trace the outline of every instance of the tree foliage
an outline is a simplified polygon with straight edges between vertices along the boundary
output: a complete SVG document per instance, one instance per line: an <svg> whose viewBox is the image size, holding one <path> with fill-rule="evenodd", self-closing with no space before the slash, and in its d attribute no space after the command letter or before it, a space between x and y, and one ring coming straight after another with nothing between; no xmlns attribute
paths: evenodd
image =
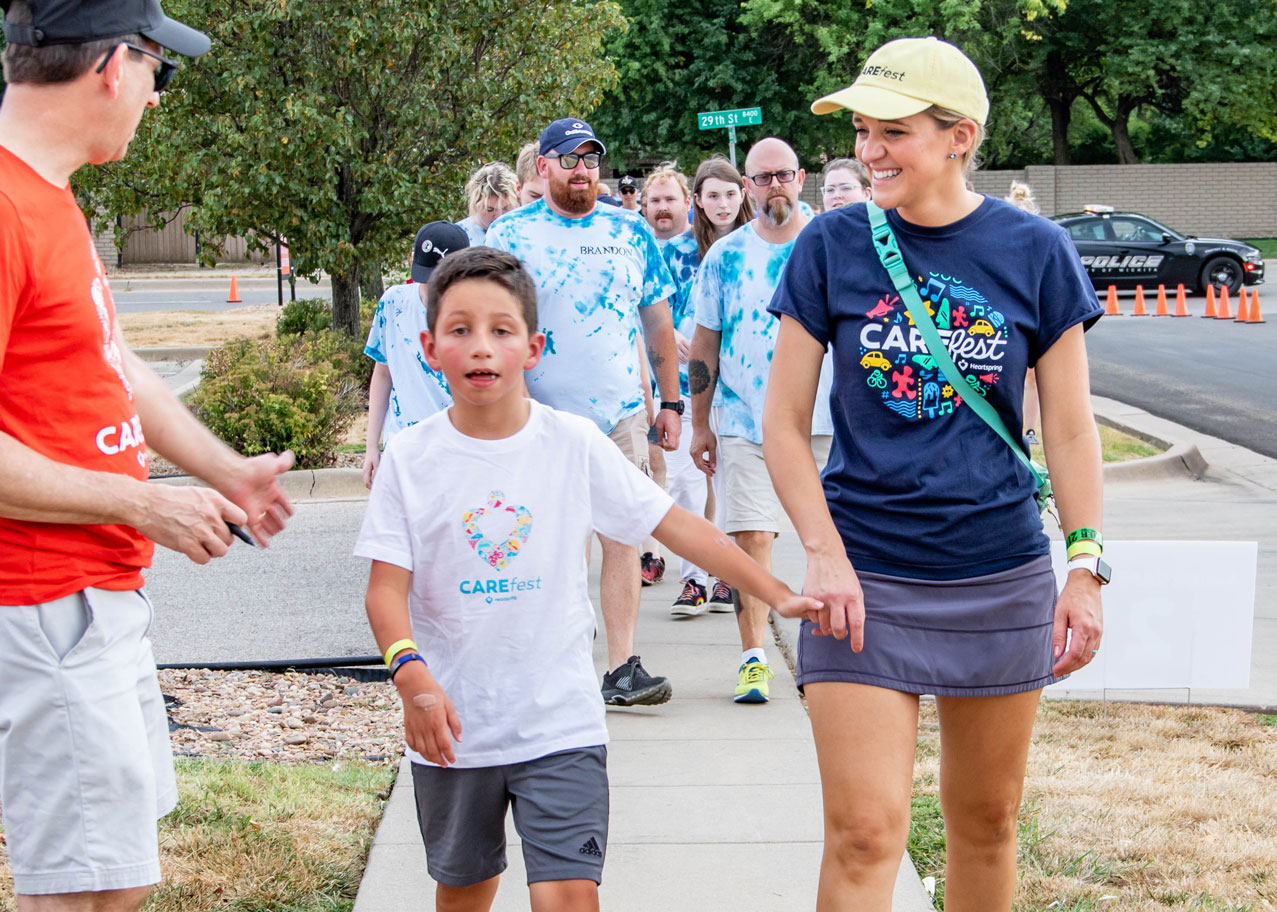
<svg viewBox="0 0 1277 912"><path fill-rule="evenodd" d="M618 6L602 0L167 0L169 15L204 27L215 43L206 57L185 61L157 111L147 114L124 163L82 171L76 192L109 215L189 210L188 230L199 230L204 239L247 234L260 250L286 237L299 276L332 275L335 327L357 333L360 284L364 271L403 259L415 229L429 219L464 215L463 184L470 171L482 161L511 158L553 118L587 113L616 79L614 67L600 52L604 32L624 26Z"/></svg>
<svg viewBox="0 0 1277 912"><path fill-rule="evenodd" d="M895 37L935 35L960 46L980 67L990 94L989 140L984 157L992 167L1006 161L1034 160L1046 136L1056 164L1070 163L1070 123L1081 104L1109 131L1119 163L1140 160L1130 133L1132 120L1160 115L1179 119L1184 128L1195 132L1198 147L1210 146L1216 127L1234 136L1238 129L1269 141L1277 141L1277 56L1271 52L1277 38L1277 0L1151 0L1137 5L1106 0L866 0L862 3L831 4L813 0L748 0L746 22L783 27L800 47L817 47L821 61L803 87L811 97L849 84L863 59L882 43Z"/></svg>
<svg viewBox="0 0 1277 912"><path fill-rule="evenodd" d="M826 120L813 117L798 90L816 62L814 49L803 45L793 33L769 24L748 25L739 0L621 0L630 27L612 32L605 49L616 62L619 78L616 88L606 95L591 123L608 144L610 164L621 169L658 159L679 159L688 170L709 153L726 151L728 138L726 129L699 131L696 113L759 106L762 110L762 125L737 127L738 142L744 150L755 140L775 134L791 143L807 165L813 164L821 151L847 144L844 132Z"/></svg>

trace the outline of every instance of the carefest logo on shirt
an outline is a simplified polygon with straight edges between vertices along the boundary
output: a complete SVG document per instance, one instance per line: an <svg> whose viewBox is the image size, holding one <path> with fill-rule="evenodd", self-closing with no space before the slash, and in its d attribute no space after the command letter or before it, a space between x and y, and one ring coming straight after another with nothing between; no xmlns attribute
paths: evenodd
<svg viewBox="0 0 1277 912"><path fill-rule="evenodd" d="M932 419L951 413L962 405L962 398L948 382L930 354L903 301L892 293L878 300L866 313L868 321L860 330L860 367L865 370L866 386L880 392L883 405L905 418ZM989 300L979 291L958 279L933 273L926 278L918 277L917 292L933 319L951 357L974 389L983 397L999 382L1010 329L1003 314L989 306Z"/></svg>
<svg viewBox="0 0 1277 912"><path fill-rule="evenodd" d="M480 560L492 569L504 571L521 552L531 533L533 521L531 511L525 506L507 503L505 494L499 490L492 490L486 504L465 511L462 516L462 528L472 549ZM461 581L459 589L463 595L483 596L487 603L518 600L517 592L541 589L541 578L523 579L516 576L508 578L470 579Z"/></svg>

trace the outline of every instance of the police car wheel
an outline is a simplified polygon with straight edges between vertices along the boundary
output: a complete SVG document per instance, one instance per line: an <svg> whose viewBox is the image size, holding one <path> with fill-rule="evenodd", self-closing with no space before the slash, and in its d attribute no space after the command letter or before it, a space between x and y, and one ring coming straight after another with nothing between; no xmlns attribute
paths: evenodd
<svg viewBox="0 0 1277 912"><path fill-rule="evenodd" d="M1217 256L1208 261L1202 270L1200 283L1203 293L1207 285L1224 286L1228 288L1230 294L1236 294L1241 288L1243 281L1243 272L1241 266L1231 258L1223 256Z"/></svg>

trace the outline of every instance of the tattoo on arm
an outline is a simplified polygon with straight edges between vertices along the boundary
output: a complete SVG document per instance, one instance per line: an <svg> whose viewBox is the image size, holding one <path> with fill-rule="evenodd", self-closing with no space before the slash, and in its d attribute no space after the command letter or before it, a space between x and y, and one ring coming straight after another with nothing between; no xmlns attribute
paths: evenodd
<svg viewBox="0 0 1277 912"><path fill-rule="evenodd" d="M648 350L648 356L651 367L654 371L659 370L666 360L663 356L659 355L653 348L649 347Z"/></svg>
<svg viewBox="0 0 1277 912"><path fill-rule="evenodd" d="M706 361L693 359L688 363L688 380L690 392L694 395L702 394L708 390L711 383L711 376Z"/></svg>

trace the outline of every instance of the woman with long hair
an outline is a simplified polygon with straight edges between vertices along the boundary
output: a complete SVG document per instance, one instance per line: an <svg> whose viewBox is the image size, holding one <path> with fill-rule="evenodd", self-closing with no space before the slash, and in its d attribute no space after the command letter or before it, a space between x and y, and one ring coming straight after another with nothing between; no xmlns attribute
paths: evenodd
<svg viewBox="0 0 1277 912"><path fill-rule="evenodd" d="M920 694L935 694L940 726L940 796L946 831L945 909L949 912L1007 912L1016 884L1017 820L1033 724L1042 688L1090 662L1100 647L1102 626L1102 480L1099 437L1090 407L1084 329L1103 313L1068 235L1051 222L964 187L982 138L989 105L978 69L956 47L932 38L891 41L873 54L852 86L812 104L816 114L847 108L856 130L856 156L871 172L873 201L822 214L799 237L770 309L781 318L764 413L764 451L772 480L808 554L804 593L823 603L802 622L795 676L807 699L822 781L825 836L817 909L886 912L907 836ZM1020 428L1025 369L1037 366L1047 458L1071 552L1067 582L1058 593L1033 475L981 415L987 403L1007 428ZM808 435L825 346L834 353L834 448L822 480L815 469ZM929 350L918 327L925 308L944 343ZM871 227L871 208L885 210L885 227Z"/></svg>
<svg viewBox="0 0 1277 912"><path fill-rule="evenodd" d="M698 246L698 261L703 258L714 241L752 220L754 216L752 205L744 189L744 182L738 170L722 156L714 156L700 163L693 181L693 230Z"/></svg>

